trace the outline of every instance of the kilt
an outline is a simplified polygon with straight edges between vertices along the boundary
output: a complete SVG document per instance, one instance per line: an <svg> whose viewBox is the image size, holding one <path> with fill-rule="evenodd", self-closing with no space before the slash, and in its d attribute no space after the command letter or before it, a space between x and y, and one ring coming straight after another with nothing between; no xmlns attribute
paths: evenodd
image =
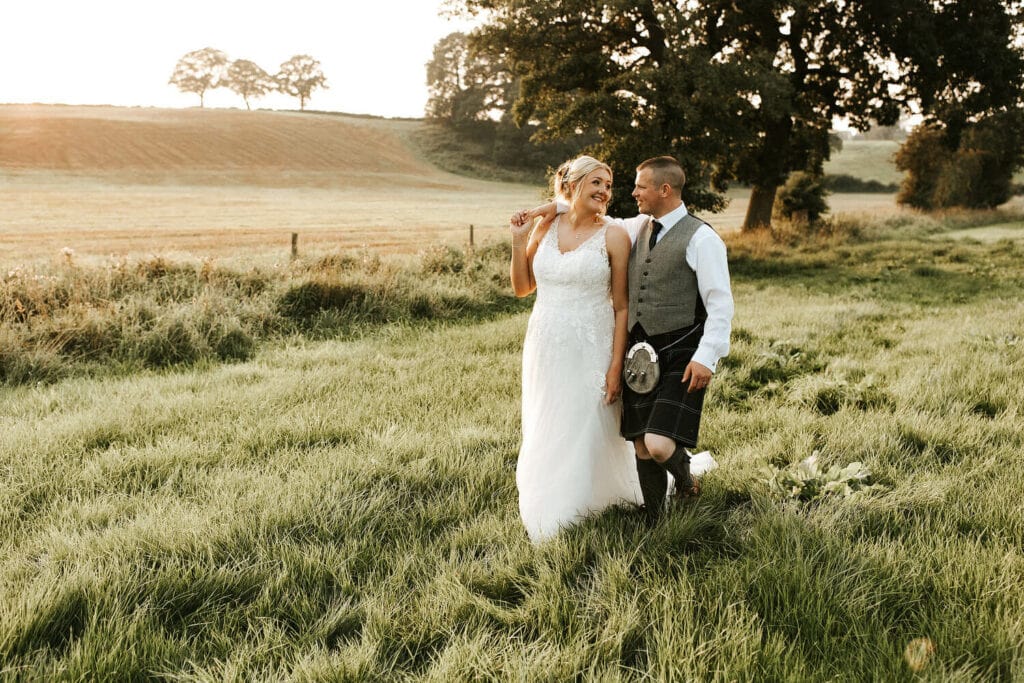
<svg viewBox="0 0 1024 683"><path fill-rule="evenodd" d="M686 366L692 358L703 332L703 320L694 326L658 335L648 336L640 325L636 325L630 334L629 345L642 341L650 343L658 353L661 374L657 386L648 394L637 394L624 384L622 396L623 410L620 432L625 439L632 441L650 432L672 438L677 444L691 448L696 446L703 403L706 390L702 389L689 394L681 381Z"/></svg>

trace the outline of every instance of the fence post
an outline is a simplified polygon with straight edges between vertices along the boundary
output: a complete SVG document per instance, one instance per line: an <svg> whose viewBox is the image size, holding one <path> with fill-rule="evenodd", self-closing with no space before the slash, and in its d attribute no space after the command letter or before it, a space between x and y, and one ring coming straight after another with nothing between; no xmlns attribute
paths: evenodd
<svg viewBox="0 0 1024 683"><path fill-rule="evenodd" d="M469 229L469 246L472 247L474 246L474 228L473 224L470 224Z"/></svg>
<svg viewBox="0 0 1024 683"><path fill-rule="evenodd" d="M297 258L298 254L297 244L298 240L298 233L293 232L291 235L291 258L293 259Z"/></svg>

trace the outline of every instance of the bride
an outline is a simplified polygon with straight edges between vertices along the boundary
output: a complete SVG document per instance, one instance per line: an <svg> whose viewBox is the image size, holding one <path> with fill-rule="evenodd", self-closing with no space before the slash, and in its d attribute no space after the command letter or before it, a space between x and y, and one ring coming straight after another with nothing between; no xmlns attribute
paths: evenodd
<svg viewBox="0 0 1024 683"><path fill-rule="evenodd" d="M555 197L569 203L569 212L543 219L533 228L526 211L516 212L510 223L513 245L510 270L514 293L520 297L537 292L524 343L522 366L522 441L516 471L520 513L531 541L537 542L555 535L562 527L617 503L642 503L632 447L619 434L623 358L627 341L627 272L631 243L627 229L604 216L611 196L612 174L609 166L589 156L581 156L560 166L554 178Z"/></svg>

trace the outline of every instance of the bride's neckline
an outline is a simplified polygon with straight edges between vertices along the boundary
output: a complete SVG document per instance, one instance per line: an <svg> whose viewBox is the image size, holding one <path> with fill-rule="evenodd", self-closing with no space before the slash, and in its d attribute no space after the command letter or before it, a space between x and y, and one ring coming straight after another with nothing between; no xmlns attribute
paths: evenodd
<svg viewBox="0 0 1024 683"><path fill-rule="evenodd" d="M600 233L605 226L603 225L599 227L585 239L575 245L572 249L562 250L560 238L561 214L553 226L555 249L561 255L567 255L578 250L592 240L596 235Z"/></svg>

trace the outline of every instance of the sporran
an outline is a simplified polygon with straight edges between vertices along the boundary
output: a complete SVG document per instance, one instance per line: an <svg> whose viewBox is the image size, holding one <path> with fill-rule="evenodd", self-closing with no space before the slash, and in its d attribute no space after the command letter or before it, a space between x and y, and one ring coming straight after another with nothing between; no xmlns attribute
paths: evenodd
<svg viewBox="0 0 1024 683"><path fill-rule="evenodd" d="M648 342L637 342L627 352L623 372L624 381L631 390L638 394L646 394L652 391L657 385L660 378L660 367L658 363L658 355L655 349Z"/></svg>

